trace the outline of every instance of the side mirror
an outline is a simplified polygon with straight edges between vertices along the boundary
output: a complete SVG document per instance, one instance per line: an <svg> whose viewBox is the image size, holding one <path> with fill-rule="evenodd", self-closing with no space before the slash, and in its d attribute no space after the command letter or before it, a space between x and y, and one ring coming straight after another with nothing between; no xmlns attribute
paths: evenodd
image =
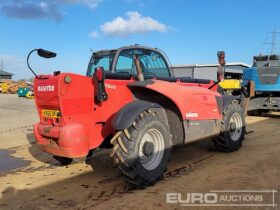
<svg viewBox="0 0 280 210"><path fill-rule="evenodd" d="M37 52L37 53L40 57L47 58L52 58L56 57L57 54L53 52L42 49L38 49Z"/></svg>
<svg viewBox="0 0 280 210"><path fill-rule="evenodd" d="M37 51L37 53L40 57L47 58L51 58L56 57L56 53L52 52L42 49L32 49L34 50L30 51L27 57L27 65L30 70L35 76L38 80L39 79L41 78L39 77L38 76L31 67L29 63L29 59L31 54L36 51Z"/></svg>

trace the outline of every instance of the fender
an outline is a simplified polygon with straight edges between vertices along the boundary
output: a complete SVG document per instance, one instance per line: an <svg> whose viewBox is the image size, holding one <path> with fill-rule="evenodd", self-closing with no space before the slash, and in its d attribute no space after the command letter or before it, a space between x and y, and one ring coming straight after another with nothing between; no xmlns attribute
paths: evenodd
<svg viewBox="0 0 280 210"><path fill-rule="evenodd" d="M232 103L232 101L236 100L240 101L241 99L240 97L231 95L222 95L223 103L223 110L227 109L228 105Z"/></svg>
<svg viewBox="0 0 280 210"><path fill-rule="evenodd" d="M178 110L180 112L182 120L187 120L191 118L186 115L190 112L194 112L199 115L194 120L208 120L209 118L214 119L221 119L221 114L210 110L217 110L218 106L215 97L220 97L222 96L218 93L208 89L201 87L188 86L178 85L182 83L162 81L163 80L147 80L143 81L138 81L127 85L133 92L138 89L141 88L148 90L153 91L162 95L171 100ZM204 103L200 102L204 101Z"/></svg>
<svg viewBox="0 0 280 210"><path fill-rule="evenodd" d="M144 111L149 109L152 108L163 108L158 104L142 100L137 100L126 105L118 111L112 120L112 127L116 130L123 130L127 128L132 125L132 124L138 115Z"/></svg>

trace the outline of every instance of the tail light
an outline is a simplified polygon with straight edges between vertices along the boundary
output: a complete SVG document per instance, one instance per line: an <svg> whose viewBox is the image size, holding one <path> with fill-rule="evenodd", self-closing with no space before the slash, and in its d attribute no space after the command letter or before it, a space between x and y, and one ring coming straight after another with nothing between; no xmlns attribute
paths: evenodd
<svg viewBox="0 0 280 210"><path fill-rule="evenodd" d="M108 95L106 91L104 82L105 78L105 72L103 67L97 67L93 75L93 81L96 88L96 99L100 102L106 101L108 99Z"/></svg>
<svg viewBox="0 0 280 210"><path fill-rule="evenodd" d="M103 67L100 67L96 68L95 72L96 70L96 77L98 82L102 82L105 78L104 77L104 71Z"/></svg>

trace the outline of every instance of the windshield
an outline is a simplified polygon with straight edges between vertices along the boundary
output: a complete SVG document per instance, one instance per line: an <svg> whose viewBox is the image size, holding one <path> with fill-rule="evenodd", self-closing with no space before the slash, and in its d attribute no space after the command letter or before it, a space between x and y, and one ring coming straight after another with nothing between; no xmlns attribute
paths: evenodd
<svg viewBox="0 0 280 210"><path fill-rule="evenodd" d="M145 76L153 76L170 77L170 73L169 68L163 56L159 53L155 51L148 49L135 49L124 49L118 54L118 58L116 64L115 69L112 67L115 55L116 55L116 51L109 51L93 53L93 54L89 63L87 72L87 76L92 76L94 72L96 67L103 67L105 71L120 73L124 73L134 75L138 74L137 73L134 61L134 55L138 55L142 71Z"/></svg>
<svg viewBox="0 0 280 210"><path fill-rule="evenodd" d="M111 71L113 59L114 59L115 53L111 52L109 53L93 53L93 54L89 63L87 72L87 76L92 76L95 70L95 68L99 67L103 67L105 71Z"/></svg>
<svg viewBox="0 0 280 210"><path fill-rule="evenodd" d="M169 77L170 75L168 67L163 57L157 52L147 49L126 49L128 50L123 50L119 55L115 71L118 73L128 73L133 75L137 75L136 70L135 64L133 59L135 54L139 56L139 61L144 75L151 76L158 76Z"/></svg>

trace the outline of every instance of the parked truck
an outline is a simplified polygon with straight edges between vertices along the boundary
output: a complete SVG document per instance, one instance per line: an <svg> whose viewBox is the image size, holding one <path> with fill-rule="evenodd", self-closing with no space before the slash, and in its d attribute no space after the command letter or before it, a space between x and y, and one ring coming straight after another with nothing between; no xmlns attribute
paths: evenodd
<svg viewBox="0 0 280 210"><path fill-rule="evenodd" d="M280 111L280 55L260 55L253 57L253 66L250 68L244 69L243 76L243 83L247 83L249 81L253 81L255 85L254 97L251 97L250 102L248 108L248 115L260 116L264 113L271 111Z"/></svg>

